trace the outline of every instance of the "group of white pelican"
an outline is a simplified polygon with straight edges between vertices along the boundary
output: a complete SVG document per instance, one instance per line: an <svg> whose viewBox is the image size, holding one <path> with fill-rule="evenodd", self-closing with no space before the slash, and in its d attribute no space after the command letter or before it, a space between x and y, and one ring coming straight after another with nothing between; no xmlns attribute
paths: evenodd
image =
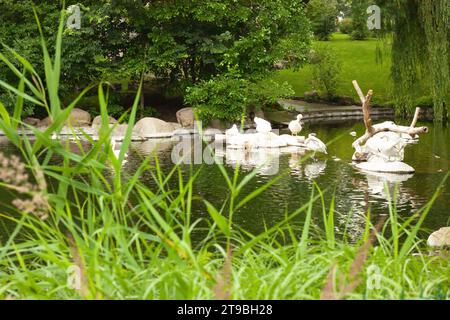
<svg viewBox="0 0 450 320"><path fill-rule="evenodd" d="M294 146L298 146L314 152L314 153L319 152L327 154L327 149L325 144L318 138L317 138L315 133L310 133L307 138L302 141L298 139L298 134L303 130L302 115L298 114L295 120L291 121L288 126L292 136L284 135L279 136L272 132L272 127L270 122L264 119L258 117L254 117L254 122L256 126L256 134L241 134L236 124L235 124L229 129L225 131L225 136L227 143L236 146L240 146L244 148L249 147L273 147ZM261 140L265 141L261 145Z"/></svg>

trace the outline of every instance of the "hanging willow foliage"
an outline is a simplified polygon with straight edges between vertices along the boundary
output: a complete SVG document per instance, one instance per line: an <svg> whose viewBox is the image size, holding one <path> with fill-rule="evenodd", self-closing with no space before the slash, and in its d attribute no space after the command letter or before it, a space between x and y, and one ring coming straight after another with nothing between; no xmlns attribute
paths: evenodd
<svg viewBox="0 0 450 320"><path fill-rule="evenodd" d="M392 24L393 32L392 59L392 75L396 97L397 112L404 114L413 112L412 94L419 79L425 79L429 85L434 104L435 120L442 121L450 117L450 84L449 52L450 44L450 0L407 0L385 1L380 0L379 4L383 7L385 15L384 20Z"/></svg>

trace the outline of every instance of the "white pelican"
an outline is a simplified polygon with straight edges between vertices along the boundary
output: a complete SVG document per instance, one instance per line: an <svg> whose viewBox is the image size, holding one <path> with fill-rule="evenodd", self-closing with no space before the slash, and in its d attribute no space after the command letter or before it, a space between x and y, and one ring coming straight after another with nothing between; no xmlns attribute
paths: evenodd
<svg viewBox="0 0 450 320"><path fill-rule="evenodd" d="M321 152L327 154L327 150L326 146L321 140L317 138L315 133L310 133L305 141L305 146L306 144L307 149L314 151L314 155L317 152Z"/></svg>
<svg viewBox="0 0 450 320"><path fill-rule="evenodd" d="M271 132L272 128L270 122L267 121L261 118L259 118L255 116L254 119L254 121L256 125L256 131L259 133L266 133Z"/></svg>
<svg viewBox="0 0 450 320"><path fill-rule="evenodd" d="M398 134L390 132L381 133L374 136L367 140L365 147L370 153L370 157L377 160L386 161L402 161L404 156L404 150L406 143Z"/></svg>
<svg viewBox="0 0 450 320"><path fill-rule="evenodd" d="M302 114L298 114L296 120L294 120L290 122L288 127L291 132L291 134L296 136L297 135L301 132L302 128L302 126L301 121L303 117Z"/></svg>
<svg viewBox="0 0 450 320"><path fill-rule="evenodd" d="M237 124L233 124L233 125L229 130L228 128L225 132L225 135L235 135L239 134L239 131L236 125Z"/></svg>

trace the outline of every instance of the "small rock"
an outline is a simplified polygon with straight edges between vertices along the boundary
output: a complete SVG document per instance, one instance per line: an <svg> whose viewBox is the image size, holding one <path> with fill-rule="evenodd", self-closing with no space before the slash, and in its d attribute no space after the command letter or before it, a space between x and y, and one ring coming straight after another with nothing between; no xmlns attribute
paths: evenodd
<svg viewBox="0 0 450 320"><path fill-rule="evenodd" d="M179 124L183 127L192 127L194 126L194 122L195 120L193 108L189 107L185 108L183 108L177 111L176 113L176 117Z"/></svg>
<svg viewBox="0 0 450 320"><path fill-rule="evenodd" d="M429 237L427 241L428 246L435 247L450 246L450 227L442 227L437 231L433 232Z"/></svg>

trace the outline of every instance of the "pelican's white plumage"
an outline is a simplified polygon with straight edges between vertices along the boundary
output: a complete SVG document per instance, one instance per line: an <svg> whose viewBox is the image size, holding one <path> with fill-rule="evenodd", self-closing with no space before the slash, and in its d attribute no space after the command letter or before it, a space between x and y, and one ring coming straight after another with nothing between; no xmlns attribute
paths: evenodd
<svg viewBox="0 0 450 320"><path fill-rule="evenodd" d="M392 161L403 161L404 155L404 149L406 145L406 141L402 138L396 133L390 132L381 133L368 139L365 145L366 149L371 153L371 157L385 161L391 162Z"/></svg>
<svg viewBox="0 0 450 320"><path fill-rule="evenodd" d="M321 140L316 137L314 133L310 133L312 134L309 134L307 139L305 140L305 144L308 149L313 151L316 152L321 152L327 154L327 150L326 146Z"/></svg>
<svg viewBox="0 0 450 320"><path fill-rule="evenodd" d="M225 133L227 136L230 135L235 135L239 134L239 131L236 125L237 124L233 124L233 126L229 129L226 130Z"/></svg>
<svg viewBox="0 0 450 320"><path fill-rule="evenodd" d="M271 132L272 128L270 122L258 117L254 117L254 121L256 125L256 131L259 133L266 133Z"/></svg>
<svg viewBox="0 0 450 320"><path fill-rule="evenodd" d="M302 114L298 114L296 120L294 120L290 122L288 127L291 132L292 135L296 135L301 132L302 128L301 119L303 118Z"/></svg>

